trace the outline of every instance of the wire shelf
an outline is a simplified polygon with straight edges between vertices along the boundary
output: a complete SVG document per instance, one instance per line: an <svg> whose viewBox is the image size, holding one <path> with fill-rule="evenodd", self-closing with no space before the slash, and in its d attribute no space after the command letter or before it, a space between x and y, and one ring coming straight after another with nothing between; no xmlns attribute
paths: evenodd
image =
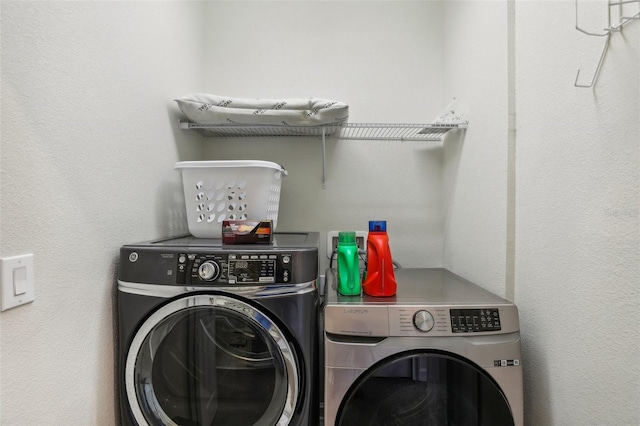
<svg viewBox="0 0 640 426"><path fill-rule="evenodd" d="M318 137L322 142L322 187L325 188L326 168L326 139L361 140L403 141L442 141L447 132L456 129L467 129L468 121L454 123L408 124L378 123L351 123L316 126L255 125L214 125L180 121L180 128L184 130L194 130L206 137L310 137Z"/></svg>
<svg viewBox="0 0 640 426"><path fill-rule="evenodd" d="M207 137L258 137L309 136L332 138L347 140L378 140L401 141L441 141L447 132L454 129L467 129L468 122L455 123L409 124L379 123L348 123L340 125L306 126L226 125L211 125L180 121L180 129L195 130Z"/></svg>

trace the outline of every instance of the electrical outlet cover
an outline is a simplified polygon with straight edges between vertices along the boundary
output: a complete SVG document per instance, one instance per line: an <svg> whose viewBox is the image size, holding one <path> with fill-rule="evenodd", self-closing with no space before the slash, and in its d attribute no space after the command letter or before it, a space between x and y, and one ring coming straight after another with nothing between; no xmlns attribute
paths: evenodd
<svg viewBox="0 0 640 426"><path fill-rule="evenodd" d="M339 234L340 231L329 231L327 234L327 241L326 250L327 258L331 259L333 252L336 248ZM356 231L356 242L358 243L359 249L366 251L366 241L368 232L364 231Z"/></svg>

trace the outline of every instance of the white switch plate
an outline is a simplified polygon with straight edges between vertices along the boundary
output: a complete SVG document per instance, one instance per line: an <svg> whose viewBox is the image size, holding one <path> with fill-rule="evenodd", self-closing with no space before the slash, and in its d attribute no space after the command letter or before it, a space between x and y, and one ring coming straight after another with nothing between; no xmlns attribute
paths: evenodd
<svg viewBox="0 0 640 426"><path fill-rule="evenodd" d="M0 259L1 295L1 310L4 311L20 305L32 302L34 299L34 277L33 254L27 254L18 256L8 257Z"/></svg>

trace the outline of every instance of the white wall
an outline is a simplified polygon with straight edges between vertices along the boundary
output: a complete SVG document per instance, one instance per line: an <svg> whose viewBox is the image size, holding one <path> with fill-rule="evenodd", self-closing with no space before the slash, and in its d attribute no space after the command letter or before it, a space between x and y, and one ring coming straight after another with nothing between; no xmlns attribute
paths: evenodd
<svg viewBox="0 0 640 426"><path fill-rule="evenodd" d="M265 2L212 2L208 4L206 34L207 51L206 92L236 97L313 97L339 100L350 104L350 122L428 123L443 109L442 15L440 2L301 2L269 1ZM271 138L255 140L207 140L205 148L206 157L213 159L263 159L282 163L290 173L284 182L277 230L316 230L324 235L331 230L368 230L368 220L387 220L393 257L405 266L441 266L443 237L442 184L442 144L437 142L328 141L326 189L322 189L321 142L315 139ZM322 257L321 275L329 261Z"/></svg>
<svg viewBox="0 0 640 426"><path fill-rule="evenodd" d="M115 424L113 302L118 250L122 244L186 231L179 174L172 169L177 160L198 158L202 149L200 138L180 134L180 145L175 140L177 117L171 98L200 87L203 79L202 4L190 2L83 2L1 1L2 110L0 251L3 257L33 252L35 261L35 302L1 313L1 425L102 425Z"/></svg>
<svg viewBox="0 0 640 426"><path fill-rule="evenodd" d="M506 296L506 260L507 176L508 92L507 3L503 1L444 1L443 80L446 99L454 98L466 104L470 123L465 135L449 135L444 145L443 209L445 213L443 263L446 268L502 296Z"/></svg>
<svg viewBox="0 0 640 426"><path fill-rule="evenodd" d="M311 229L325 233L331 230L366 230L368 219L387 219L394 258L406 267L444 266L503 295L505 291L507 86L506 5L502 2L214 2L209 4L206 30L207 52L206 91L236 97L320 97L345 101L350 105L350 122L428 123L455 97L469 105L472 124L467 132L451 132L445 144L424 142L328 141L326 190L321 188L320 142L315 140L276 139L252 140L206 140L205 153L211 159L257 158L281 162L291 174L284 182L278 230Z"/></svg>
<svg viewBox="0 0 640 426"><path fill-rule="evenodd" d="M598 80L593 89L575 88L573 84L577 69L582 68L584 81L588 82L598 61L604 39L585 36L574 29L575 13L573 2L516 2L517 133L516 164L516 302L520 308L524 354L526 410L529 425L640 425L640 333L637 325L640 320L639 212L640 208L640 21L629 24L622 33L614 34ZM606 10L582 2L580 19L594 32L606 26Z"/></svg>

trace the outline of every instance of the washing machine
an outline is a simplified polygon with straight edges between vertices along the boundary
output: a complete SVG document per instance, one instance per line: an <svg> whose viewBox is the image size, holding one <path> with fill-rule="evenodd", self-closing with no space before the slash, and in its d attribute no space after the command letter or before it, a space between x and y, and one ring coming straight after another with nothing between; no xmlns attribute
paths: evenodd
<svg viewBox="0 0 640 426"><path fill-rule="evenodd" d="M272 244L226 245L219 239L205 239L188 236L126 245L121 248L117 284L118 326L118 371L120 414L123 425L282 425L307 426L318 421L318 340L317 317L319 307L317 287L319 233L306 233L275 233Z"/></svg>
<svg viewBox="0 0 640 426"><path fill-rule="evenodd" d="M484 426L523 425L523 381L518 311L515 305L443 269L405 269L396 269L397 294L391 297L343 296L336 293L336 273L333 269L326 272L326 282L324 316L325 344L324 421L326 425L350 426L382 425L386 426L437 425Z"/></svg>

